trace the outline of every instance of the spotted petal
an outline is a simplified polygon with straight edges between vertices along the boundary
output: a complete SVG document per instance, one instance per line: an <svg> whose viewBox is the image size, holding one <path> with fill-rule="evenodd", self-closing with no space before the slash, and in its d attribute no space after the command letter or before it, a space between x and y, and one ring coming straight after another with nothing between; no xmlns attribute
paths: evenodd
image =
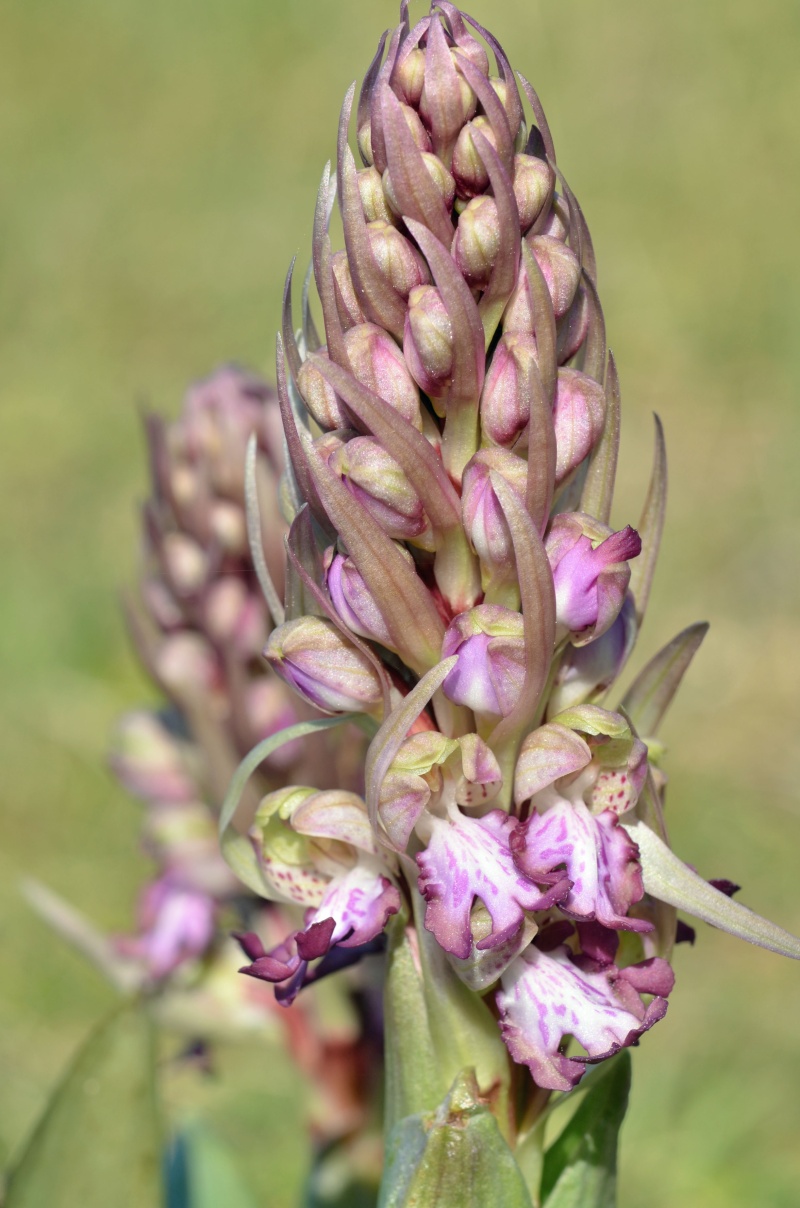
<svg viewBox="0 0 800 1208"><path fill-rule="evenodd" d="M660 961L656 970L643 970L643 977L622 973L613 966L594 972L581 971L571 959L569 950L563 946L548 954L531 945L505 972L497 999L503 1036L513 1059L528 1066L536 1083L545 1088L567 1092L579 1082L587 1062L600 1061L632 1043L665 1014L667 1005L664 997L655 997L646 1008L638 994L652 983L659 988L665 981ZM584 1046L587 1056L568 1057L559 1051L564 1036L572 1035Z"/></svg>
<svg viewBox="0 0 800 1208"><path fill-rule="evenodd" d="M559 797L542 815L536 811L512 835L511 846L517 866L531 879L543 881L552 878L558 869L564 868L571 883L570 892L559 905L561 910L576 918L598 921L606 927L642 931L651 930L651 925L644 920L626 917L630 906L644 895L637 849L612 812L607 810L595 817L581 801L574 803Z"/></svg>
<svg viewBox="0 0 800 1208"><path fill-rule="evenodd" d="M565 895L568 885L564 878L544 893L516 867L509 846L509 838L517 823L501 810L494 810L479 819L466 816L453 806L446 817L430 817L430 834L426 850L416 857L420 869L419 888L427 903L425 925L447 952L463 960L469 957L472 947L470 913L475 898L481 899L491 918L492 930L475 945L482 950L498 947L516 933L525 917L525 912L546 909Z"/></svg>

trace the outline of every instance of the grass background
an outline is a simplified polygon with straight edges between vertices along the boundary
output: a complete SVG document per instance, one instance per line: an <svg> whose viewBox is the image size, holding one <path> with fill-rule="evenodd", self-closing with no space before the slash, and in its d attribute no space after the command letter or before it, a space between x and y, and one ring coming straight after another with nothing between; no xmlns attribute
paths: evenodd
<svg viewBox="0 0 800 1208"><path fill-rule="evenodd" d="M138 812L102 769L106 737L116 712L148 695L125 644L116 595L135 567L137 501L146 482L135 405L142 400L174 413L186 382L230 358L270 371L283 273L294 250L305 260L320 168L334 150L336 115L345 88L367 66L380 30L397 19L393 4L360 0L7 0L0 17L0 328L2 597L0 601L2 797L0 1039L0 1158L14 1153L65 1060L112 997L102 982L25 911L16 888L22 871L37 875L111 928L124 928L144 865L137 852ZM799 932L800 803L797 788L800 385L800 237L798 233L800 7L788 0L677 0L662 6L633 0L475 0L471 12L490 26L541 93L563 167L587 214L598 253L601 294L623 384L624 438L616 521L636 521L649 470L652 410L666 423L672 493L663 554L638 660L695 619L711 620L711 632L664 732L671 749L669 811L674 844L704 875L741 879L744 902ZM703 928L696 948L677 953L678 983L668 1016L636 1053L634 1099L621 1154L621 1208L795 1208L800 1200L800 974L798 967ZM293 1205L305 1157L300 1092L280 1052L232 1047L221 1054L231 1078L176 1087L176 1099L206 1111L235 1147L267 1208Z"/></svg>

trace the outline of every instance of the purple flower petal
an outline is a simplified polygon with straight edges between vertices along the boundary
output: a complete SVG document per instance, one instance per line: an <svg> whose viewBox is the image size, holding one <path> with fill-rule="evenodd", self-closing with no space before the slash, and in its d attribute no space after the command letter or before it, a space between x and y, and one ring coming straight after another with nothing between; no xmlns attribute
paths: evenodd
<svg viewBox="0 0 800 1208"><path fill-rule="evenodd" d="M446 818L430 817L431 833L426 850L416 856L420 870L419 889L427 903L425 925L446 951L463 960L469 957L472 947L470 916L475 897L482 901L491 917L492 931L476 945L481 950L493 948L503 943L516 933L528 911L547 909L567 891L567 881L563 878L545 894L516 867L509 846L509 837L518 824L501 810L495 810L479 819L469 818L452 806Z"/></svg>
<svg viewBox="0 0 800 1208"><path fill-rule="evenodd" d="M638 976L626 970L621 973L613 967L592 973L580 970L570 958L569 950L564 946L547 955L532 944L509 968L502 978L502 989L497 996L503 1036L513 1059L528 1066L536 1083L545 1088L567 1092L579 1082L587 1062L602 1060L631 1044L665 1014L667 1005L663 997L657 997L645 1008L633 984ZM573 1035L586 1049L586 1057L567 1057L559 1051L562 1039Z"/></svg>
<svg viewBox="0 0 800 1208"><path fill-rule="evenodd" d="M630 906L641 899L643 891L637 848L612 812L606 811L595 817L583 803L558 799L543 815L534 810L528 820L517 828L511 839L511 846L517 866L533 880L543 880L563 867L572 885L568 895L559 905L564 912L576 918L599 921L606 927L649 932L653 926L644 920L625 917Z"/></svg>

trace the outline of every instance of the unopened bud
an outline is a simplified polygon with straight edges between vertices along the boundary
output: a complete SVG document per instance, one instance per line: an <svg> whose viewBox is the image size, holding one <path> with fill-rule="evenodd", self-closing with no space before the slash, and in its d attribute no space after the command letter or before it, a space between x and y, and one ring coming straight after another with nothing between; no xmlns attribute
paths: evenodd
<svg viewBox="0 0 800 1208"><path fill-rule="evenodd" d="M196 788L188 769L184 746L158 714L141 711L127 713L119 720L113 742L110 758L111 768L125 788L140 799L149 802L178 803L191 801L196 793Z"/></svg>
<svg viewBox="0 0 800 1208"><path fill-rule="evenodd" d="M425 53L418 47L414 47L396 67L392 79L393 86L399 89L406 103L411 106L417 106L421 96L424 82L425 60Z"/></svg>
<svg viewBox="0 0 800 1208"><path fill-rule="evenodd" d="M229 500L218 500L210 507L209 522L211 533L225 553L239 555L247 551L247 538L245 517L241 506Z"/></svg>
<svg viewBox="0 0 800 1208"><path fill-rule="evenodd" d="M192 692L215 694L221 691L222 684L221 671L215 655L209 644L198 634L187 632L179 632L165 639L158 650L155 661L155 671L167 689L176 693Z"/></svg>
<svg viewBox="0 0 800 1208"><path fill-rule="evenodd" d="M518 153L514 158L514 172L513 187L520 218L520 228L523 233L529 229L539 215L548 195L552 173L546 162L537 157Z"/></svg>
<svg viewBox="0 0 800 1208"><path fill-rule="evenodd" d="M487 117L480 115L461 129L454 147L451 168L459 197L465 199L473 198L484 192L489 183L488 173L472 136L472 132L476 129L496 148L497 139L493 128Z"/></svg>
<svg viewBox="0 0 800 1208"><path fill-rule="evenodd" d="M568 646L559 667L547 707L547 717L552 718L563 711L601 696L620 675L635 640L636 626L635 607L632 596L628 593L618 616L611 626L602 636L583 646Z"/></svg>
<svg viewBox="0 0 800 1208"><path fill-rule="evenodd" d="M592 449L602 433L605 419L605 394L602 386L589 376L572 368L563 368L558 371L554 418L557 452L555 480L557 487L572 473Z"/></svg>
<svg viewBox="0 0 800 1208"><path fill-rule="evenodd" d="M491 482L492 473L499 474L523 503L525 498L527 475L527 462L510 451L500 448L489 448L478 451L467 465L462 482L462 511L464 527L473 548L480 558L482 566L494 572L501 572L507 568L513 575L515 565L511 535L504 513Z"/></svg>
<svg viewBox="0 0 800 1208"><path fill-rule="evenodd" d="M155 621L159 628L166 632L179 627L183 624L185 619L183 610L162 579L150 578L143 583L142 593L145 604L150 615Z"/></svg>
<svg viewBox="0 0 800 1208"><path fill-rule="evenodd" d="M396 412L419 430L422 425L419 392L400 349L390 335L381 328L371 323L364 323L351 328L345 335L345 346L354 376L363 384L389 404Z"/></svg>
<svg viewBox="0 0 800 1208"><path fill-rule="evenodd" d="M458 70L458 58L451 49L450 54L456 70L446 78L438 73L435 62L430 63L434 40L429 33L427 51L425 76L419 102L419 111L426 125L431 129L436 150L446 152L452 145L462 127L476 112L477 99L472 89Z"/></svg>
<svg viewBox="0 0 800 1208"><path fill-rule="evenodd" d="M452 373L454 336L452 323L438 289L431 286L421 286L410 292L405 323L403 350L406 361L414 378L422 390L433 399L440 397L445 391Z"/></svg>
<svg viewBox="0 0 800 1208"><path fill-rule="evenodd" d="M342 428L349 426L349 420L336 393L320 372L310 360L306 360L300 367L297 377L298 388L310 413L322 429L327 430ZM327 357L327 351L324 347L316 354Z"/></svg>
<svg viewBox="0 0 800 1208"><path fill-rule="evenodd" d="M529 238L528 243L543 275L550 294L556 319L567 313L575 297L581 277L581 267L575 253L561 241L553 236L539 235Z"/></svg>
<svg viewBox="0 0 800 1208"><path fill-rule="evenodd" d="M446 631L442 648L443 659L457 654L458 661L443 683L443 691L453 702L472 709L478 713L505 716L512 711L519 698L525 673L523 619L521 614L497 605L481 605L456 617Z"/></svg>
<svg viewBox="0 0 800 1208"><path fill-rule="evenodd" d="M288 699L283 685L269 676L261 675L248 684L245 694L245 712L255 743L296 723L299 719L294 707ZM273 771L285 771L303 756L303 739L297 739L278 748L264 763Z"/></svg>
<svg viewBox="0 0 800 1208"><path fill-rule="evenodd" d="M583 343L587 335L589 326L589 304L585 286L582 283L568 312L557 322L557 355L558 363L563 365L575 355Z"/></svg>
<svg viewBox="0 0 800 1208"><path fill-rule="evenodd" d="M368 224L367 229L371 251L382 274L403 298L407 298L415 287L428 283L430 278L426 262L414 245L393 226L387 222L377 221Z"/></svg>
<svg viewBox="0 0 800 1208"><path fill-rule="evenodd" d="M554 238L564 243L569 236L570 226L570 219L568 206L562 196L555 193L549 213L539 233L543 236Z"/></svg>
<svg viewBox="0 0 800 1208"><path fill-rule="evenodd" d="M394 218L388 204L381 175L375 167L371 166L358 173L358 181L364 217L367 222L382 221L393 224Z"/></svg>
<svg viewBox="0 0 800 1208"><path fill-rule="evenodd" d="M167 533L163 539L162 552L165 573L172 591L180 598L196 594L204 584L209 570L208 555L193 539L182 533Z"/></svg>
<svg viewBox="0 0 800 1208"><path fill-rule="evenodd" d="M459 268L470 286L481 288L488 284L499 251L501 235L496 202L492 196L484 195L472 199L460 215L454 239L452 253Z"/></svg>
<svg viewBox="0 0 800 1208"><path fill-rule="evenodd" d="M604 634L619 615L630 580L630 569L627 562L641 552L641 540L638 533L629 526L617 533L584 513L561 513L554 518L545 545L554 580L556 600L557 640L568 635L576 646L588 643Z"/></svg>
<svg viewBox="0 0 800 1208"><path fill-rule="evenodd" d="M373 437L358 437L342 445L331 459L331 466L344 480L350 491L393 539L410 542L427 549L433 549L431 530L421 502L399 464Z"/></svg>
<svg viewBox="0 0 800 1208"><path fill-rule="evenodd" d="M249 592L241 579L231 576L220 579L211 586L205 599L203 609L206 631L217 644L231 646L242 659L256 658L263 646L266 636L266 619L260 598Z"/></svg>
<svg viewBox="0 0 800 1208"><path fill-rule="evenodd" d="M495 444L507 448L512 446L528 424L530 416L530 383L532 374L538 372L536 343L534 337L526 331L512 331L503 335L497 346L486 376L480 404L482 426L485 437Z"/></svg>
<svg viewBox="0 0 800 1208"><path fill-rule="evenodd" d="M305 616L277 627L270 636L264 652L266 659L283 680L314 706L326 712L368 712L382 700L381 687L377 673L369 661L330 621L312 616Z"/></svg>
<svg viewBox="0 0 800 1208"><path fill-rule="evenodd" d="M325 558L328 590L337 613L348 628L360 636L391 647L393 643L383 615L351 558L328 549ZM412 557L403 547L398 547L413 565Z"/></svg>
<svg viewBox="0 0 800 1208"><path fill-rule="evenodd" d="M455 182L451 174L439 158L431 153L422 151L423 162L429 174L441 196L446 210L450 211L454 201L456 189ZM393 189L390 171L387 169L383 175L383 187L388 205L393 215L401 216L402 208L395 195Z"/></svg>
<svg viewBox="0 0 800 1208"><path fill-rule="evenodd" d="M346 251L341 250L334 253L330 260L334 279L337 309L342 326L345 331L356 324L364 322L365 318L356 294L353 283Z"/></svg>

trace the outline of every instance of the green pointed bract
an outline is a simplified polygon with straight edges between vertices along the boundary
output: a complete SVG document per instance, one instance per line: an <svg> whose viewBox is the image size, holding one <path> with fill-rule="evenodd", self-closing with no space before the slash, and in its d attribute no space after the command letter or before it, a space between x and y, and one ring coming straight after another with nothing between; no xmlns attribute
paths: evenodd
<svg viewBox="0 0 800 1208"><path fill-rule="evenodd" d="M708 623L697 623L685 629L661 650L654 657L639 674L623 698L621 706L629 715L640 733L648 738L656 737L662 721L687 671L709 628Z"/></svg>
<svg viewBox="0 0 800 1208"><path fill-rule="evenodd" d="M448 1095L434 1112L408 1117L398 1123L388 1136L385 1173L377 1208L461 1208L486 1208L490 1205L506 1208L532 1208L532 1202L521 1173L493 1115L481 1100L473 1071L467 1068L457 1076Z"/></svg>
<svg viewBox="0 0 800 1208"><path fill-rule="evenodd" d="M624 825L639 850L645 891L653 897L750 943L787 957L800 960L800 939L750 910L711 885L684 863L644 821L625 821Z"/></svg>

